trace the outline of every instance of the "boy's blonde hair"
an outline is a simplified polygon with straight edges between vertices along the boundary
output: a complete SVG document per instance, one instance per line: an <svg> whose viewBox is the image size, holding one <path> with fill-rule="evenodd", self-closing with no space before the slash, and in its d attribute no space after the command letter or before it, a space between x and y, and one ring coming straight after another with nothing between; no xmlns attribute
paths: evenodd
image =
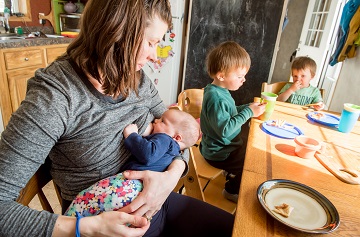
<svg viewBox="0 0 360 237"><path fill-rule="evenodd" d="M227 41L220 44L210 51L206 58L207 70L210 77L214 77L218 72L228 73L230 70L238 68L245 68L249 69L251 64L251 60L249 55L244 48L237 43L233 41Z"/></svg>
<svg viewBox="0 0 360 237"><path fill-rule="evenodd" d="M304 70L308 68L310 71L312 77L314 77L316 73L316 70L317 66L315 61L309 57L303 56L299 56L301 57L296 57L293 62L291 66L291 70L295 69L296 70Z"/></svg>

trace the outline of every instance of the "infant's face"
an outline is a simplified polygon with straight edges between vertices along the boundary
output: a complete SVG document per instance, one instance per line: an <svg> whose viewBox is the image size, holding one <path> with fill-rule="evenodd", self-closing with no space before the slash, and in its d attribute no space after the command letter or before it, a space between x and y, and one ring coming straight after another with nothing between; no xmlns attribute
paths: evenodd
<svg viewBox="0 0 360 237"><path fill-rule="evenodd" d="M175 132L174 128L176 119L176 117L172 110L169 110L165 112L164 113L160 119L155 119L154 123L153 124L153 129L152 133L164 133L172 137L174 136Z"/></svg>
<svg viewBox="0 0 360 237"><path fill-rule="evenodd" d="M304 69L296 70L298 69L292 69L292 73L293 81L294 83L299 81L301 84L301 88L304 88L309 87L310 83L310 80L313 79L309 68Z"/></svg>

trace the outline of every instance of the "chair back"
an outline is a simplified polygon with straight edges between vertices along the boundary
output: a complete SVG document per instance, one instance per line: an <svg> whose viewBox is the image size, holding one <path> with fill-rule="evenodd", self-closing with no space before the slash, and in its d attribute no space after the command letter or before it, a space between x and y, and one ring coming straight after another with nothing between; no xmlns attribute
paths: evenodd
<svg viewBox="0 0 360 237"><path fill-rule="evenodd" d="M285 82L278 82L270 84L269 84L265 82L262 83L262 87L261 92L271 92L277 94L278 94L283 87L288 83L290 82L286 81L283 81Z"/></svg>
<svg viewBox="0 0 360 237"><path fill-rule="evenodd" d="M288 83L292 83L291 82L285 81L283 82L278 82L270 84L269 84L265 82L262 83L262 87L261 92L271 92L277 94L278 94L283 87ZM325 99L325 89L321 88L320 91L321 96L324 101Z"/></svg>
<svg viewBox="0 0 360 237"><path fill-rule="evenodd" d="M202 109L202 105L204 90L202 89L186 89L179 94L178 99L178 105L179 109L192 115L196 119L200 117L201 109Z"/></svg>

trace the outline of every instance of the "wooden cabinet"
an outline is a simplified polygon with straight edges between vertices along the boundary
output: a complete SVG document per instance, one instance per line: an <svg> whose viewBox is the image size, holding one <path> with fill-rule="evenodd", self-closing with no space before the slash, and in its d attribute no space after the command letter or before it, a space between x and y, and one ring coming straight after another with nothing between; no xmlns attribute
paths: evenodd
<svg viewBox="0 0 360 237"><path fill-rule="evenodd" d="M0 70L0 103L4 128L9 121L11 115L19 106L21 102L25 97L26 94L27 80L34 76L34 72L39 68L45 67L66 51L67 44L61 44L57 45L51 45L31 47L14 48L4 49L0 50L0 61L1 65Z"/></svg>

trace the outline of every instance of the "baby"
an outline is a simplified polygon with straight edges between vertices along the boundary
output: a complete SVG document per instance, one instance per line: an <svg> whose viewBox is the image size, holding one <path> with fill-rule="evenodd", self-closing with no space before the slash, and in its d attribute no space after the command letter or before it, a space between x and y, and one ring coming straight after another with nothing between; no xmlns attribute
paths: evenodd
<svg viewBox="0 0 360 237"><path fill-rule="evenodd" d="M188 148L195 144L199 138L200 134L200 127L197 121L189 114L179 110L172 109L166 111L160 119L156 119L153 123L149 125L147 130L153 130L149 136L143 137L138 134L138 128L136 124L131 124L126 127L123 132L125 139L124 143L127 149L131 150L132 156L128 160L126 164L122 167L122 171L127 170L149 170L163 172L180 153L183 149ZM75 198L67 210L64 215L71 216L76 216L76 212L83 216L88 216L97 215L105 211L115 211L131 203L137 197L143 186L141 180L131 180L125 179L121 172L110 177L103 179L86 189L80 192Z"/></svg>

